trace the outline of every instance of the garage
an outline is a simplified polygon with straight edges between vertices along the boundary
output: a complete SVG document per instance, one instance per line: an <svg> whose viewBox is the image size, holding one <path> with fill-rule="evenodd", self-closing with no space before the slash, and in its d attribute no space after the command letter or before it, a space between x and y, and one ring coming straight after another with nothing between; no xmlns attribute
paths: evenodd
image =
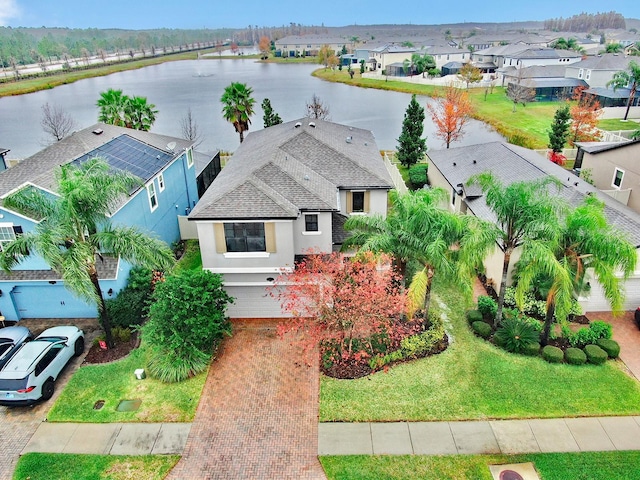
<svg viewBox="0 0 640 480"><path fill-rule="evenodd" d="M36 318L85 318L94 317L98 314L95 306L89 304L73 295L61 285L47 285L22 285L14 287L10 294L17 313L17 319Z"/></svg>
<svg viewBox="0 0 640 480"><path fill-rule="evenodd" d="M266 285L254 286L225 286L226 293L235 298L235 302L229 306L227 313L230 318L280 318L288 316L282 313L279 301L269 295Z"/></svg>
<svg viewBox="0 0 640 480"><path fill-rule="evenodd" d="M604 295L602 288L598 282L592 282L592 288L589 297L584 299L580 299L580 303L584 311L589 312L610 311L611 307ZM634 276L625 281L625 290L626 294L623 309L624 311L635 310L640 304L640 276Z"/></svg>

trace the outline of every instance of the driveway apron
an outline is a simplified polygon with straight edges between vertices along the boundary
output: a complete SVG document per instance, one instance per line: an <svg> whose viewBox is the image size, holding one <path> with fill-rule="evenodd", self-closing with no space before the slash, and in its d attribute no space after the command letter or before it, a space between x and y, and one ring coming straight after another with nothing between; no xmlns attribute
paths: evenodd
<svg viewBox="0 0 640 480"><path fill-rule="evenodd" d="M216 360L212 364L187 442L183 457L168 477L175 480L208 479L326 479L317 457L318 447L318 400L319 378L317 360L309 367L298 347L278 337L276 332L277 320L238 320L233 323L234 335L225 340Z"/></svg>

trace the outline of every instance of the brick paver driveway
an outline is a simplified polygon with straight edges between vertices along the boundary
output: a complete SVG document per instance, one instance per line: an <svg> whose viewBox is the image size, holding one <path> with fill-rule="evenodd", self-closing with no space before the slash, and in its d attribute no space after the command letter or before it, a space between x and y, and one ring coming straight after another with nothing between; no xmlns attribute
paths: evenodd
<svg viewBox="0 0 640 480"><path fill-rule="evenodd" d="M613 328L613 339L619 343L621 348L620 358L625 364L631 373L640 381L640 331L634 321L634 311L627 311L618 316L614 316L609 312L599 312L587 313L589 320L592 321L600 319L605 321L611 324Z"/></svg>
<svg viewBox="0 0 640 480"><path fill-rule="evenodd" d="M209 373L183 457L167 478L180 480L211 479L326 479L317 458L318 396L318 365L308 366L300 357L298 348L277 337L275 329L277 322L261 320L234 321L234 337L225 340L221 350Z"/></svg>

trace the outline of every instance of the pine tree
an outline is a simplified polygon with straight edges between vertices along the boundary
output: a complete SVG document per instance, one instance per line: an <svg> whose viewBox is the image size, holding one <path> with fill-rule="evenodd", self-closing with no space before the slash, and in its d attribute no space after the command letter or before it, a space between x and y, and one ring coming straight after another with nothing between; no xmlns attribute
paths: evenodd
<svg viewBox="0 0 640 480"><path fill-rule="evenodd" d="M272 107L269 99L265 98L261 105L264 115L263 114L264 128L276 125L282 123L282 120L278 113L275 112Z"/></svg>
<svg viewBox="0 0 640 480"><path fill-rule="evenodd" d="M404 116L402 131L398 140L398 144L397 157L401 164L408 167L422 160L427 150L426 139L422 137L424 126L425 113L424 108L417 102L415 94L413 95Z"/></svg>
<svg viewBox="0 0 640 480"><path fill-rule="evenodd" d="M551 129L549 132L549 142L548 146L554 153L561 153L566 143L568 136L571 116L570 114L569 105L565 105L557 110L554 115L554 120L551 125Z"/></svg>

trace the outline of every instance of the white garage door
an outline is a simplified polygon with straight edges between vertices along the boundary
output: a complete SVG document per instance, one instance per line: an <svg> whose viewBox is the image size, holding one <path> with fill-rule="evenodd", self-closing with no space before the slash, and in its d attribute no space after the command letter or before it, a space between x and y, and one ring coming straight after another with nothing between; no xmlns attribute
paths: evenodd
<svg viewBox="0 0 640 480"><path fill-rule="evenodd" d="M592 288L588 299L580 302L583 309L586 312L611 311L611 307L605 297L601 287L597 282L592 282ZM640 277L632 277L625 282L625 302L623 308L624 311L635 310L640 304Z"/></svg>
<svg viewBox="0 0 640 480"><path fill-rule="evenodd" d="M228 316L231 318L281 318L289 316L283 314L278 300L271 297L264 286L225 286L226 293L235 298L235 302L228 307Z"/></svg>

